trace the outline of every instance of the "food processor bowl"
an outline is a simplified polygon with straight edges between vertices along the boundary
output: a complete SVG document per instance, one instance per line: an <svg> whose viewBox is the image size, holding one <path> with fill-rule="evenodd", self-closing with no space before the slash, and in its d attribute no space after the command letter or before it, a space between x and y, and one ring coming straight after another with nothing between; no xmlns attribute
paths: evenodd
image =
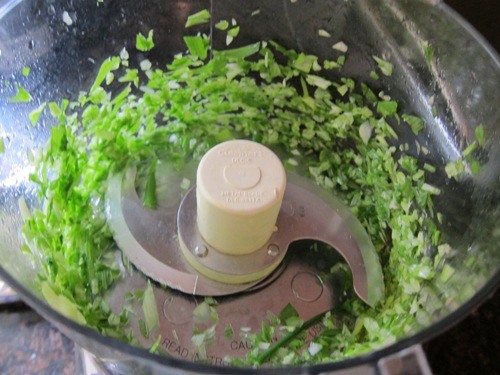
<svg viewBox="0 0 500 375"><path fill-rule="evenodd" d="M22 299L93 356L107 372L121 374L143 373L152 374L297 374L404 373L404 366L412 366L420 354L418 345L452 326L490 295L500 285L500 253L497 248L500 237L500 106L500 60L498 55L478 33L440 0L314 0L250 1L212 0L114 1L5 0L0 2L0 133L4 151L0 157L0 276L18 292ZM448 246L429 250L428 256L439 271L435 285L425 286L430 290L408 314L418 316L416 323L399 336L358 355L320 364L257 368L228 366L224 358L231 350L215 354L208 361L199 361L185 342L193 332L179 332L181 344L165 335L160 343L165 354L150 353L148 345L131 345L79 323L51 307L45 300L37 276L43 267L27 250L22 230L27 208L40 207L37 187L30 176L36 172L31 161L48 141L56 119L44 110L34 126L29 119L42 103L77 100L81 91L90 89L103 61L110 56L119 56L125 47L130 54L129 63L138 65L147 58L155 67L164 67L187 49L183 36L209 34L213 51L235 48L262 41L277 41L281 46L326 60L332 60L332 45L339 42L348 47L347 59L340 69L320 72L327 79L348 77L358 82L369 82L373 91L398 100L399 108L424 120L426 126L418 135L409 128L398 128L395 146L418 159L419 163L434 166L435 172L429 174L428 183L441 192L433 198L433 210L442 214L438 226ZM217 33L216 21L234 19L239 27L239 34L228 48L226 34ZM154 29L155 48L147 52L135 50L137 33L146 34ZM204 9L211 13L211 21L186 29L187 17ZM380 74L374 79L377 61L374 57L393 63L393 74ZM126 281L144 288L147 278L135 270ZM173 293L158 302L161 311L168 297L184 301L192 297ZM455 176L447 167L458 160L465 169ZM13 100L23 90L29 93L30 100ZM191 314L181 309L174 313L174 319ZM245 319L245 313L240 312L237 319ZM169 320L168 313L159 320Z"/></svg>

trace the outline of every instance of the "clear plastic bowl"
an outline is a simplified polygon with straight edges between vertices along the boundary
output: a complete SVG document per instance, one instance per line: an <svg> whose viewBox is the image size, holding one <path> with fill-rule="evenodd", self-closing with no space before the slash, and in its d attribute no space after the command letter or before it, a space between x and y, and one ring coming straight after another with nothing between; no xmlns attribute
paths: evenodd
<svg viewBox="0 0 500 375"><path fill-rule="evenodd" d="M73 98L90 86L101 61L111 55L117 55L124 46L132 47L137 33L154 29L157 48L148 56L151 60L165 62L185 49L182 37L187 16L208 6L203 0L158 1L108 0L97 4L93 2L16 0L0 2L0 73L3 81L0 90L0 134L6 148L0 159L0 274L28 303L78 344L97 356L109 370L119 373L194 373L325 374L348 368L373 374L381 359L433 337L464 317L500 284L500 253L497 248L500 235L500 100L500 60L495 51L462 19L441 1L416 0L288 1L233 1L213 0L210 6L213 19L237 19L242 31L237 42L242 44L263 39L273 39L285 46L327 58L332 43L318 36L318 29L331 30L333 40L343 40L349 47L349 62L341 74L362 81L368 80L373 64L372 55L381 56L396 63L391 77L382 77L377 84L426 121L427 127L416 139L429 150L428 154L419 154L420 159L442 167L433 183L443 191L434 204L447 217L441 228L457 254L447 262L462 276L461 280L450 279L450 287L442 301L444 307L436 310L427 324L415 328L394 343L357 357L327 364L279 369L224 368L157 355L98 333L67 318L51 308L43 299L33 275L37 270L22 249L22 220L18 205L19 197L24 196L29 206L36 203L35 187L29 182L30 169L26 150L44 145L50 133L50 120L35 128L30 125L27 115L42 102L63 97ZM487 136L481 159L483 166L478 176L466 172L460 179L448 179L442 170L447 163L460 157L481 123ZM20 82L35 99L28 104L8 102L15 92L13 82ZM410 132L401 135L401 141L414 142L415 136ZM426 57L425 42L433 47L433 58ZM480 267L476 268L466 261L472 257L479 259ZM31 67L28 78L21 74L23 67ZM214 39L214 46L223 46L224 40ZM258 16L250 16L255 9L260 9Z"/></svg>

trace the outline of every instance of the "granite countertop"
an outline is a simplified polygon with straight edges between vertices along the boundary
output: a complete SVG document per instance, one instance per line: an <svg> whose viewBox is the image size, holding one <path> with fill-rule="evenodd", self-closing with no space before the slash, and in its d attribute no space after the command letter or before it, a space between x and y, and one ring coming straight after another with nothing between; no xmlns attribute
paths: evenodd
<svg viewBox="0 0 500 375"><path fill-rule="evenodd" d="M52 325L24 304L20 302L0 305L0 374L76 374L79 370L75 355L75 348L73 342L66 338ZM497 358L500 353L500 289L494 295L468 317L451 329L423 345L434 375L487 374L500 374L500 362ZM500 52L500 0L446 0L445 2L452 6L475 26L490 42Z"/></svg>

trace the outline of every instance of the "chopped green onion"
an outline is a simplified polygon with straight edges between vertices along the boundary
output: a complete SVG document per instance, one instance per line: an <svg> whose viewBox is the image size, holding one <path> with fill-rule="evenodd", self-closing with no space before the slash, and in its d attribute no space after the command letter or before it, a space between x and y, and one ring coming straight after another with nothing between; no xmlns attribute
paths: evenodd
<svg viewBox="0 0 500 375"><path fill-rule="evenodd" d="M109 58L104 61L101 65L97 75L93 84L90 90L91 93L96 91L97 89L106 78L109 73L119 68L121 63L120 58L116 57L112 57L114 58Z"/></svg>
<svg viewBox="0 0 500 375"><path fill-rule="evenodd" d="M344 42L340 41L341 42L338 42L332 46L333 49L339 51L343 53L346 53L348 51L348 47Z"/></svg>
<svg viewBox="0 0 500 375"><path fill-rule="evenodd" d="M160 334L158 337L151 347L150 346L149 352L152 353L156 353L158 349L162 339L162 337Z"/></svg>
<svg viewBox="0 0 500 375"><path fill-rule="evenodd" d="M427 65L430 70L432 67L432 61L434 53L434 49L433 48L428 41L423 41L422 44L423 50L424 48L424 53Z"/></svg>
<svg viewBox="0 0 500 375"><path fill-rule="evenodd" d="M471 160L470 163L470 168L471 172L473 175L477 175L480 173L481 169L481 164L476 160Z"/></svg>
<svg viewBox="0 0 500 375"><path fill-rule="evenodd" d="M20 197L18 201L18 206L21 214L21 218L25 221L29 220L32 216L30 211L27 205L26 201L24 197Z"/></svg>
<svg viewBox="0 0 500 375"><path fill-rule="evenodd" d="M209 46L207 41L204 37L200 36L185 36L184 40L188 48L190 53L194 56L202 60L206 59L208 55L208 48Z"/></svg>
<svg viewBox="0 0 500 375"><path fill-rule="evenodd" d="M237 26L235 27L234 27L228 30L228 35L232 36L233 38L237 37L238 33L239 35L240 28L241 27Z"/></svg>
<svg viewBox="0 0 500 375"><path fill-rule="evenodd" d="M306 76L306 80L309 85L318 87L322 89L326 89L333 84L332 83L332 82L328 80L316 75L309 74Z"/></svg>
<svg viewBox="0 0 500 375"><path fill-rule="evenodd" d="M360 126L359 131L360 136L362 140L365 145L368 144L370 137L371 139L373 128L369 123L370 122L366 121Z"/></svg>
<svg viewBox="0 0 500 375"><path fill-rule="evenodd" d="M217 29L222 30L227 30L229 26L229 22L226 20L222 20L218 22L213 26Z"/></svg>
<svg viewBox="0 0 500 375"><path fill-rule="evenodd" d="M158 160L154 158L149 168L146 183L145 191L144 195L143 200L144 207L151 209L156 209L157 205L156 184L156 172Z"/></svg>
<svg viewBox="0 0 500 375"><path fill-rule="evenodd" d="M140 61L140 67L142 71L147 71L151 69L152 65L151 61L147 59Z"/></svg>
<svg viewBox="0 0 500 375"><path fill-rule="evenodd" d="M224 331L224 335L226 339L231 340L234 338L234 330L231 324L227 324Z"/></svg>
<svg viewBox="0 0 500 375"><path fill-rule="evenodd" d="M370 78L375 79L373 80L378 80L380 78L378 74L376 73L378 72L372 71L370 73Z"/></svg>
<svg viewBox="0 0 500 375"><path fill-rule="evenodd" d="M146 323L143 319L139 319L138 325L139 323L139 329L142 336L147 339L149 338L149 333L148 328Z"/></svg>
<svg viewBox="0 0 500 375"><path fill-rule="evenodd" d="M29 118L32 126L36 126L37 122L38 122L39 118L46 106L46 103L42 103L38 108L34 110L29 113Z"/></svg>
<svg viewBox="0 0 500 375"><path fill-rule="evenodd" d="M220 51L214 51L214 55L221 56L225 56L223 57L230 58L243 59L254 54L258 52L260 48L260 43L258 42L253 44L238 48L228 50Z"/></svg>
<svg viewBox="0 0 500 375"><path fill-rule="evenodd" d="M443 268L441 272L440 280L443 282L447 282L452 277L455 272L455 269L450 265L446 263Z"/></svg>
<svg viewBox="0 0 500 375"><path fill-rule="evenodd" d="M240 29L239 25L228 30L226 38L226 45L229 45L239 33Z"/></svg>
<svg viewBox="0 0 500 375"><path fill-rule="evenodd" d="M425 182L422 186L422 190L429 192L431 194L435 195L439 195L441 191L440 189L426 183Z"/></svg>
<svg viewBox="0 0 500 375"><path fill-rule="evenodd" d="M404 121L408 123L411 127L412 131L417 136L420 132L425 126L425 125L424 121L420 118L416 116L405 114L402 117Z"/></svg>
<svg viewBox="0 0 500 375"><path fill-rule="evenodd" d="M32 99L31 95L21 86L18 84L16 84L17 88L17 93L15 96L8 99L10 102L19 103L26 102L30 102Z"/></svg>
<svg viewBox="0 0 500 375"><path fill-rule="evenodd" d="M318 32L318 36L326 38L330 38L331 36L331 34L327 31L323 29L319 29Z"/></svg>
<svg viewBox="0 0 500 375"><path fill-rule="evenodd" d="M448 177L450 178L455 177L464 172L465 170L465 166L461 158L457 160L452 162L447 163L445 167L445 171Z"/></svg>
<svg viewBox="0 0 500 375"><path fill-rule="evenodd" d="M46 282L42 282L41 289L43 295L45 299L51 307L66 317L75 321L78 323L83 324L86 322L84 317L78 309L77 305L65 296L60 294L56 294L49 284Z"/></svg>
<svg viewBox="0 0 500 375"><path fill-rule="evenodd" d="M485 140L484 125L480 124L475 130L475 136L478 143L482 146L485 144Z"/></svg>
<svg viewBox="0 0 500 375"><path fill-rule="evenodd" d="M433 173L436 171L436 167L427 163L424 163L424 164L423 168L427 171Z"/></svg>
<svg viewBox="0 0 500 375"><path fill-rule="evenodd" d="M395 101L390 100L388 101L379 101L377 104L377 112L383 116L385 117L390 116L394 116L397 112L398 103Z"/></svg>
<svg viewBox="0 0 500 375"><path fill-rule="evenodd" d="M478 143L479 142L473 141L462 153L464 157L466 157L470 156L473 151L478 147Z"/></svg>
<svg viewBox="0 0 500 375"><path fill-rule="evenodd" d="M136 39L136 49L140 51L146 52L151 50L154 48L154 44L153 35L154 34L153 30L150 30L147 37L140 33L137 34Z"/></svg>
<svg viewBox="0 0 500 375"><path fill-rule="evenodd" d="M208 23L211 17L210 12L205 9L200 11L189 16L186 22L185 26L186 28L201 24Z"/></svg>
<svg viewBox="0 0 500 375"><path fill-rule="evenodd" d="M152 333L159 329L160 323L158 313L158 309L153 289L149 280L144 293L142 304L142 309L144 314L146 326L148 334L147 337Z"/></svg>
<svg viewBox="0 0 500 375"><path fill-rule="evenodd" d="M391 76L393 72L393 64L386 60L380 58L376 56L373 56L373 58L377 63L380 70L383 74L387 76Z"/></svg>

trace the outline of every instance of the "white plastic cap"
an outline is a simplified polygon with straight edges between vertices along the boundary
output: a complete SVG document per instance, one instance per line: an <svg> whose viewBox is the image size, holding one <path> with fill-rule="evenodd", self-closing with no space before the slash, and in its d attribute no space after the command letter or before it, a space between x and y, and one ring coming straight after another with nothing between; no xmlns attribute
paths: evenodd
<svg viewBox="0 0 500 375"><path fill-rule="evenodd" d="M214 147L202 158L197 171L197 222L200 233L207 243L223 253L232 254L248 254L262 247L269 239L275 229L276 220L279 213L286 185L286 175L282 164L278 157L269 149L261 144L245 140L235 140L222 143Z"/></svg>

